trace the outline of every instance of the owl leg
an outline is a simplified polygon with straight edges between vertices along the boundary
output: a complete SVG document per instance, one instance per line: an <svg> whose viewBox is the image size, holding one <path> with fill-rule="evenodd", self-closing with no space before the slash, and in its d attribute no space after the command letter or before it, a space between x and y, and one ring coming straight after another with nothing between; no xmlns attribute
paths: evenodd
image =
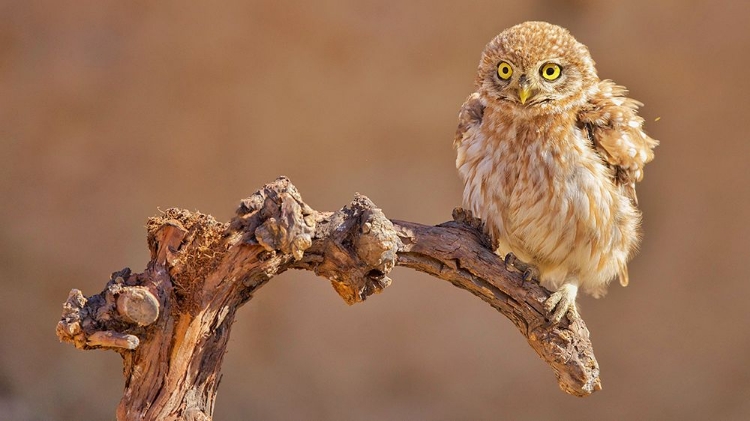
<svg viewBox="0 0 750 421"><path fill-rule="evenodd" d="M557 323L567 314L569 319L572 320L580 317L576 306L576 298L578 287L577 283L566 281L563 285L544 302L544 308L550 315L549 317L551 322Z"/></svg>

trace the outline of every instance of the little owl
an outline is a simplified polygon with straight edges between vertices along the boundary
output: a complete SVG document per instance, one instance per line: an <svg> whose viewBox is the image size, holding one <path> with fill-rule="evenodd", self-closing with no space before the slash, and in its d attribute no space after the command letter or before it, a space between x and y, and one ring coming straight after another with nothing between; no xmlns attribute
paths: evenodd
<svg viewBox="0 0 750 421"><path fill-rule="evenodd" d="M530 264L542 285L556 292L543 304L552 321L559 322L563 316L577 317L576 296L579 288L595 297L603 296L610 280L617 276L623 286L628 284L627 262L638 246L640 218L634 184L643 178L643 166L654 158L652 149L659 143L642 132L643 119L636 114L640 102L626 97L627 90L609 80L599 80L588 49L563 28L543 22L526 22L505 30L488 43L482 54L475 83L476 89L462 106L454 145L457 150L456 166L465 185L463 195L464 206L483 221L499 252Z"/></svg>

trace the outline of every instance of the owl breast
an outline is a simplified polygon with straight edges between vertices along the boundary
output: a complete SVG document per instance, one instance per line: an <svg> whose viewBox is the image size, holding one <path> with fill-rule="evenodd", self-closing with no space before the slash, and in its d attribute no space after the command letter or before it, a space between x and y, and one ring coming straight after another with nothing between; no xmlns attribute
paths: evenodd
<svg viewBox="0 0 750 421"><path fill-rule="evenodd" d="M570 277L576 277L583 290L597 296L603 294L607 284L626 264L637 237L638 211L613 182L609 170L588 144L589 142L572 121L566 122L549 116L549 121L526 122L522 119L491 115L492 109L487 109L481 126L469 132L458 148L457 167L465 183L464 206L483 219L501 254L512 252L519 258L538 267L542 284L551 289L556 289Z"/></svg>

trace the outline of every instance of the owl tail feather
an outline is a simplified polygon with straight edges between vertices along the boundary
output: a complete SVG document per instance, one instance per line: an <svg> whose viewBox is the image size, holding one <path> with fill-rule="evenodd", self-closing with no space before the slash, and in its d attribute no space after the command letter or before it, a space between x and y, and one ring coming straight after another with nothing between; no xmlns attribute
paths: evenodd
<svg viewBox="0 0 750 421"><path fill-rule="evenodd" d="M618 277L621 285L624 287L628 286L629 282L629 278L627 266L623 266L620 270L618 274Z"/></svg>

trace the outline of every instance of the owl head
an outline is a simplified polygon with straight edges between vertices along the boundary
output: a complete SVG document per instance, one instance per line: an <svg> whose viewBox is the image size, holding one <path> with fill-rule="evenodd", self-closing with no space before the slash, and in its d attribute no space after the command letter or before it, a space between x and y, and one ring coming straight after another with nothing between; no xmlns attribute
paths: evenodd
<svg viewBox="0 0 750 421"><path fill-rule="evenodd" d="M562 112L585 103L589 94L599 81L593 61L587 48L579 42L564 28L544 22L525 22L505 30L488 43L483 52L476 81L477 89L486 100L510 111L535 114L542 113Z"/></svg>

